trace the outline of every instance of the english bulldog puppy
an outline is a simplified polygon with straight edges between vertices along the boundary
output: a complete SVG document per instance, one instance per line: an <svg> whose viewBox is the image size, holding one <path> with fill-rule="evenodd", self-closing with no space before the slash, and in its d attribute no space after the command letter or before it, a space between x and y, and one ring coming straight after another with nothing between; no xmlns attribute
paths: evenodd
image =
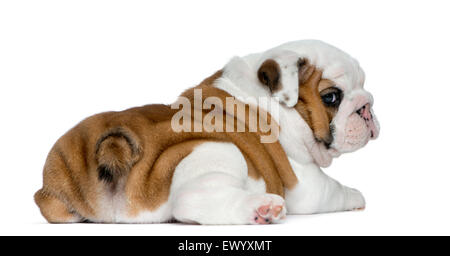
<svg viewBox="0 0 450 256"><path fill-rule="evenodd" d="M265 52L234 58L223 68L197 86L185 91L173 105L149 105L118 112L107 112L87 118L59 139L49 153L44 169L43 187L35 194L35 200L45 218L52 223L87 222L112 223L157 223L175 220L188 223L213 224L265 224L278 222L288 214L300 214L352 210L364 208L365 202L360 192L344 186L327 176L320 168L330 165L333 157L359 149L378 136L379 126L372 109L373 99L363 87L364 74L356 61L345 53L320 41L296 41L277 47Z"/></svg>

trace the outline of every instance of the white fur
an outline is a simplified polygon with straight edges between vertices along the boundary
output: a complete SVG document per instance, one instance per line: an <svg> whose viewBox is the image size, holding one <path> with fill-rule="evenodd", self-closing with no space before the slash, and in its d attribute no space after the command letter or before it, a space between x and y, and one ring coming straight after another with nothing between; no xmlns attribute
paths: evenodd
<svg viewBox="0 0 450 256"><path fill-rule="evenodd" d="M265 194L265 186L263 181L255 181L248 177L247 164L241 152L235 145L230 143L208 142L196 147L194 151L180 162L176 169L171 190L171 202L173 206L173 215L177 220L190 223L213 224L247 224L252 223L254 218L257 207L272 201L279 204L283 204L283 199L276 195Z"/></svg>
<svg viewBox="0 0 450 256"><path fill-rule="evenodd" d="M338 182L328 176L314 163L306 164L301 164L291 159L289 159L299 182L295 188L291 190L286 190L286 202L289 214L307 214L352 210L365 207L365 200L360 192L342 185Z"/></svg>

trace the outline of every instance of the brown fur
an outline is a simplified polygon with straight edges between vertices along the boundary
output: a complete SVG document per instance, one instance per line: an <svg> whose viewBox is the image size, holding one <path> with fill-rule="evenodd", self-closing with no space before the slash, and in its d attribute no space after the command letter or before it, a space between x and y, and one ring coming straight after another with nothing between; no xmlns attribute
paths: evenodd
<svg viewBox="0 0 450 256"><path fill-rule="evenodd" d="M321 92L322 92L327 89L335 86L335 83L333 81L326 79L321 79L318 85L318 91Z"/></svg>
<svg viewBox="0 0 450 256"><path fill-rule="evenodd" d="M321 79L318 86L318 90L320 93L322 95L328 91L335 86L335 83L333 81L326 79ZM335 116L337 112L338 108L324 106L326 107L326 109L329 121L331 122L331 121Z"/></svg>
<svg viewBox="0 0 450 256"><path fill-rule="evenodd" d="M322 72L309 64L307 60L299 61L299 100L295 108L307 123L312 130L316 139L327 144L331 143L333 139L330 128L330 124L338 109L328 107L323 103L320 92L333 86L333 83L329 80L321 80Z"/></svg>
<svg viewBox="0 0 450 256"><path fill-rule="evenodd" d="M98 141L96 145L95 156L96 154L96 161L99 167L98 169L99 173L99 178L107 182L111 182L113 185L117 183L117 179L128 174L133 165L138 161L141 156L142 149L138 143L136 136L119 127L111 130L103 135Z"/></svg>
<svg viewBox="0 0 450 256"><path fill-rule="evenodd" d="M279 65L276 61L272 59L268 59L262 64L258 70L258 78L260 82L268 87L271 92L275 92L283 88L280 82L280 69Z"/></svg>
<svg viewBox="0 0 450 256"><path fill-rule="evenodd" d="M80 221L86 219L99 221L99 200L104 194L122 190L127 195L129 215L134 216L143 210L154 210L167 201L173 173L179 162L193 150L195 146L205 141L227 141L235 144L244 155L248 164L250 178L264 178L267 192L284 196L284 187L291 188L297 184L297 179L279 142L263 144L259 141L264 132L248 132L248 115L244 121L235 118L235 128L239 122L244 124L247 132L174 132L171 128L171 118L177 111L166 105L148 105L119 112L107 112L87 118L59 139L50 152L45 165L43 188L35 194L35 201L39 206L44 217L50 222ZM221 70L195 87L203 89L203 99L210 96L219 97L224 103L225 97L232 97L227 93L210 85L221 76ZM193 102L193 88L182 94ZM109 172L113 178L109 180L107 175L99 175L99 170ZM226 114L233 117L234 113L221 110ZM193 110L206 114L209 110ZM248 113L253 110L248 106L244 106ZM192 117L193 122L198 122ZM267 120L271 121L270 115Z"/></svg>

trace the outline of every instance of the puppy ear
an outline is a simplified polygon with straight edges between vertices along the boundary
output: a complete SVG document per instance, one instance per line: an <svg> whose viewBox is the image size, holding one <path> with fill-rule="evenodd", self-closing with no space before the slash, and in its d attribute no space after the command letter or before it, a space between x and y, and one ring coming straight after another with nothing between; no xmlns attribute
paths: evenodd
<svg viewBox="0 0 450 256"><path fill-rule="evenodd" d="M280 69L279 65L276 61L272 59L268 59L261 65L258 71L258 78L260 82L268 87L271 92L273 92L277 90L279 86L280 82Z"/></svg>

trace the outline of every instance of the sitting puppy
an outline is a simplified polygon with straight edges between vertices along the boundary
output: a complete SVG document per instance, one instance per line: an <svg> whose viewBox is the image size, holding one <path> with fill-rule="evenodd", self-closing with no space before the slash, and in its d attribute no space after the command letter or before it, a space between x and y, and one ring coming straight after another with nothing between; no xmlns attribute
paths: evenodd
<svg viewBox="0 0 450 256"><path fill-rule="evenodd" d="M324 174L320 168L331 164L332 158L362 148L369 140L378 137L379 127L372 109L373 101L371 95L363 89L364 75L357 62L340 50L319 41L297 41L277 47L266 52L233 59L220 71L182 94L174 105L149 105L118 112L107 112L87 118L59 139L49 153L44 169L44 186L34 196L44 218L53 223L83 222L122 223L156 223L176 220L188 223L213 224L266 224L280 221L287 213L298 214L363 209L366 203L359 192L341 185ZM174 109L181 105L186 106L181 110ZM260 102L254 98L267 99ZM235 103L230 108L229 101Z"/></svg>

